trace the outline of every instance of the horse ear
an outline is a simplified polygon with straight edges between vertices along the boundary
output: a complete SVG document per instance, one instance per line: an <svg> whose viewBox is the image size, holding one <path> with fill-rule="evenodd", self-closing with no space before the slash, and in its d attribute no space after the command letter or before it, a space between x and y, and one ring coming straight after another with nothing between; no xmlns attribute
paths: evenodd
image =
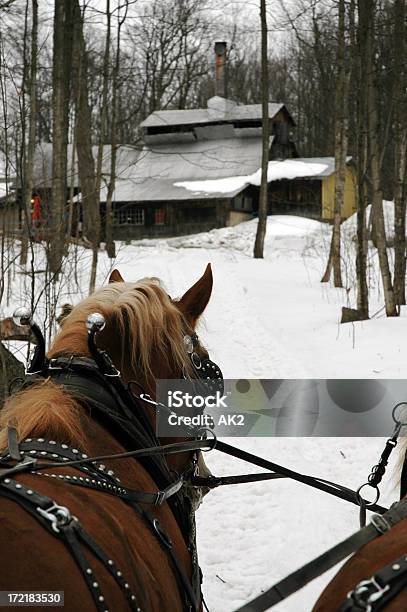
<svg viewBox="0 0 407 612"><path fill-rule="evenodd" d="M109 279L109 283L118 282L124 282L124 280L121 275L117 269L114 269L111 273Z"/></svg>
<svg viewBox="0 0 407 612"><path fill-rule="evenodd" d="M183 313L193 326L204 311L209 301L211 295L213 284L213 279L211 267L211 264L208 264L203 275L182 297L177 304L182 313Z"/></svg>

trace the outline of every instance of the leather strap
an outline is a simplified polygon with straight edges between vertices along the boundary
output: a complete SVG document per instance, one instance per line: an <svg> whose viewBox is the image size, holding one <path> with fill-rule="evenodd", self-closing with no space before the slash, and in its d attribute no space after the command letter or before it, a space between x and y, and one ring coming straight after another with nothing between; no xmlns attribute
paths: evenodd
<svg viewBox="0 0 407 612"><path fill-rule="evenodd" d="M386 532L402 520L407 519L407 498L395 503L384 515L374 515L370 524L343 541L294 572L251 601L239 608L234 612L262 612L272 607L300 589L369 542Z"/></svg>
<svg viewBox="0 0 407 612"><path fill-rule="evenodd" d="M298 473L273 462L259 457L230 445L217 439L215 448L221 452L248 462L252 464L275 472L279 474L328 493L339 498L359 506L355 491L348 488L329 481ZM368 509L374 512L384 513L387 509L377 504L370 504Z"/></svg>
<svg viewBox="0 0 407 612"><path fill-rule="evenodd" d="M355 612L368 609L372 612L379 612L407 586L407 558L404 554L403 556L382 568L371 577L358 583L353 591L349 593L347 598L340 608L338 612Z"/></svg>

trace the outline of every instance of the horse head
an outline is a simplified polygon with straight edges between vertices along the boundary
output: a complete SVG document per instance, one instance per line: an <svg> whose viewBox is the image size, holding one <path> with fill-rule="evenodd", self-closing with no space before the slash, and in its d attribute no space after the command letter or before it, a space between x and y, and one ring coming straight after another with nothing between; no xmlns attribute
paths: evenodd
<svg viewBox="0 0 407 612"><path fill-rule="evenodd" d="M157 379L195 379L197 375L184 339L193 336L198 322L210 299L213 283L211 267L209 263L202 277L186 291L180 299L171 299L158 278L145 278L136 282L126 282L116 269L111 273L108 284L77 305L61 322L61 330L55 339L48 354L50 359L71 355L89 357L88 335L85 323L88 316L94 312L102 314L107 324L97 336L98 348L106 352L121 375L123 382L155 399ZM189 453L168 456L169 468L181 472L190 459ZM193 350L202 359L208 358L208 353L198 340ZM147 412L151 423L155 428L156 412L146 403L143 407ZM183 438L162 439L163 443L179 441Z"/></svg>

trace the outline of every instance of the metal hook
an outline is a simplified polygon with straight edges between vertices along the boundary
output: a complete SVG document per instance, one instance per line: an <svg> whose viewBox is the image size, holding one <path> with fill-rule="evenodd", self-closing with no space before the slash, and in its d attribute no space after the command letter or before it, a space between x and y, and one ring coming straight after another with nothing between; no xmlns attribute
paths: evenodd
<svg viewBox="0 0 407 612"><path fill-rule="evenodd" d="M46 363L46 349L44 336L40 328L32 319L31 311L25 307L18 307L13 314L13 320L16 325L21 326L29 326L37 341L33 357L29 366L27 367L26 372L29 376L43 371Z"/></svg>
<svg viewBox="0 0 407 612"><path fill-rule="evenodd" d="M120 373L116 368L109 357L106 352L99 350L96 344L96 335L104 329L106 324L105 317L100 313L96 312L89 315L86 321L86 325L88 332L88 347L92 357L93 357L101 372L106 376L115 377L119 377Z"/></svg>

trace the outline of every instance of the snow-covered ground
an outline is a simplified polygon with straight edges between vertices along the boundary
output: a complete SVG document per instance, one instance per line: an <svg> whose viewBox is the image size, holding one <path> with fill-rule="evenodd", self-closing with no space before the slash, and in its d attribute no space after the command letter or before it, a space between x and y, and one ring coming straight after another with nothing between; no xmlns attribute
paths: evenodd
<svg viewBox="0 0 407 612"><path fill-rule="evenodd" d="M386 320L382 308L382 293L378 277L376 255L370 252L371 314L378 313L369 321L340 326L341 306L354 306L353 219L346 223L344 279L346 290L319 283L329 247L330 228L318 222L297 217L273 216L268 219L265 260L255 260L251 257L256 221L197 235L163 240L147 240L120 247L114 264L126 279L133 280L146 276L159 276L172 296L180 296L203 272L207 263L213 263L214 292L199 331L213 358L222 368L226 378L405 378L407 369L407 312L404 308L401 318ZM358 510L346 503L294 482L279 480L274 482L234 486L214 491L207 496L197 514L199 551L204 577L204 592L210 612L228 612L268 587L273 583L345 537L358 527ZM384 439L314 438L247 438L231 440L236 445L294 469L356 487L364 482L382 449ZM72 272L58 294L58 304L85 297L90 254L79 251L79 277L76 281ZM281 612L307 612L333 571L275 608ZM249 466L213 452L207 455L207 462L216 475L252 471ZM27 301L30 281L10 278L10 299L2 314ZM385 504L398 498L394 480L386 475L381 502ZM105 282L112 266L106 256L101 254L98 281ZM391 215L391 205L386 205L386 212Z"/></svg>

